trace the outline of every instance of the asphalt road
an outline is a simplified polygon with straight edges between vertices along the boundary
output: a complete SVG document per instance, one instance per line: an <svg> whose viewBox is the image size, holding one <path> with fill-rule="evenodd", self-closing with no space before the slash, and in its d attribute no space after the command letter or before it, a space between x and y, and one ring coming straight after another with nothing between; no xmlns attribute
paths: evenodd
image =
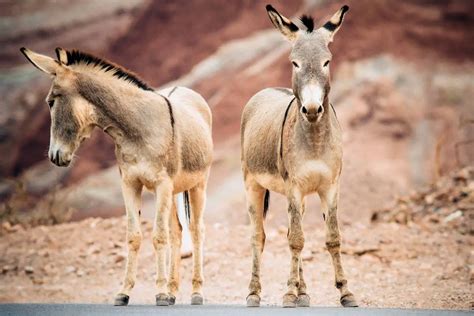
<svg viewBox="0 0 474 316"><path fill-rule="evenodd" d="M222 315L229 316L252 315L268 315L277 316L296 315L300 316L309 315L353 315L368 316L379 315L383 316L400 315L416 316L437 315L469 315L470 311L428 310L402 309L346 308L332 308L318 307L285 309L277 306L272 306L256 308L248 308L244 306L236 305L205 305L201 306L177 305L170 307L159 307L151 305L132 305L125 307L115 307L111 305L87 304L0 304L0 315L77 315L135 315L172 315L181 316L185 314L196 316L203 316Z"/></svg>

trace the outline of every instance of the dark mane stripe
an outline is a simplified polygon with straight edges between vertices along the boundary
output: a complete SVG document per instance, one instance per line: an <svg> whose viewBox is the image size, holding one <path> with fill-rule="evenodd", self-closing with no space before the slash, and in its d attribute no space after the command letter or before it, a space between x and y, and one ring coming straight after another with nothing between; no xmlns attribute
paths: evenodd
<svg viewBox="0 0 474 316"><path fill-rule="evenodd" d="M138 76L131 72L126 70L120 66L106 60L81 51L75 50L70 51L66 51L67 57L67 66L80 65L89 65L92 67L98 67L105 72L112 72L113 76L124 80L129 82L135 85L144 90L150 91L154 91L154 89L147 85L145 82L138 78Z"/></svg>
<svg viewBox="0 0 474 316"><path fill-rule="evenodd" d="M310 33L314 30L314 21L313 17L312 17L308 15L302 15L300 18L300 20L307 29L307 32Z"/></svg>

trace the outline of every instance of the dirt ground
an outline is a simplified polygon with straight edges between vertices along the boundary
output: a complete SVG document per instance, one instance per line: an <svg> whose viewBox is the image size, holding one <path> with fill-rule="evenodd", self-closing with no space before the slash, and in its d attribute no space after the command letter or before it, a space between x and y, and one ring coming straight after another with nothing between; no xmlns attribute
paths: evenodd
<svg viewBox="0 0 474 316"><path fill-rule="evenodd" d="M344 237L343 250L343 260L350 287L357 296L361 306L371 307L433 308L471 309L474 297L472 290L472 273L469 269L469 259L472 255L473 241L471 237L447 230L440 226L421 226L414 224L407 226L394 223L384 223L373 225L351 224L344 222L341 229ZM0 239L0 264L2 271L0 278L0 302L69 302L111 303L115 294L119 289L125 262L125 218L102 219L92 218L76 223L70 223L49 227L40 226L27 231L21 230L9 234ZM206 227L204 292L207 304L244 304L247 293L247 283L250 277L250 260L249 226L213 224ZM307 242L303 254L305 273L313 306L338 306L338 292L333 283L334 276L330 256L324 248L324 228L321 220L305 226ZM262 269L263 304L278 305L285 291L289 264L289 253L286 238L286 226L281 226L277 229L268 229ZM131 304L153 304L155 291L154 280L155 271L153 247L151 241L151 223L147 220L143 224L145 238L140 253L138 278L136 286L131 295ZM178 303L189 304L191 289L191 258L182 260L182 280Z"/></svg>

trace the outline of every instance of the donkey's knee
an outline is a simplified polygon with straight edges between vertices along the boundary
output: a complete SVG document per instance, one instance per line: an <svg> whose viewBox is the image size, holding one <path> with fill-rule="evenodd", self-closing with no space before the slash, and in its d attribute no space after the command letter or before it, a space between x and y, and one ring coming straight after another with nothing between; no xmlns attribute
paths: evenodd
<svg viewBox="0 0 474 316"><path fill-rule="evenodd" d="M162 232L158 231L156 232L154 232L153 235L152 239L155 250L160 250L164 248L168 245L168 240L167 235Z"/></svg>
<svg viewBox="0 0 474 316"><path fill-rule="evenodd" d="M326 247L329 252L336 252L340 250L340 242L339 238L334 239L336 240L327 240L326 243Z"/></svg>
<svg viewBox="0 0 474 316"><path fill-rule="evenodd" d="M300 252L303 250L305 241L304 235L302 231L302 230L294 232L293 233L290 229L290 233L288 235L289 246L291 251L294 252Z"/></svg>
<svg viewBox="0 0 474 316"><path fill-rule="evenodd" d="M127 238L128 246L129 250L134 251L138 251L141 245L143 237L142 238L142 233L138 231L134 232L130 232L127 234Z"/></svg>

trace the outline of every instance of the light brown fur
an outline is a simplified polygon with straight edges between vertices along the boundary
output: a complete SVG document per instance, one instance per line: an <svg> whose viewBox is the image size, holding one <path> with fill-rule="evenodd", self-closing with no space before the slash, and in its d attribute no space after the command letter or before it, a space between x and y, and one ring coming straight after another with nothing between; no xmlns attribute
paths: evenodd
<svg viewBox="0 0 474 316"><path fill-rule="evenodd" d="M105 61L92 59L95 63L86 63L78 59L71 63L72 53L57 48L58 61L22 48L26 57L37 67L53 76L53 83L47 99L51 106L52 125L49 157L58 166L68 166L82 140L89 137L94 127L100 128L112 137L116 147L115 151L122 180L122 188L127 217L127 233L128 255L123 286L116 298L116 304L125 306L136 280L138 252L142 241L140 222L141 195L144 187L156 194L156 213L153 232L153 242L156 252L156 268L157 304L166 304L170 298L174 299L179 286L179 272L181 236L181 227L177 219L176 194L188 190L191 194L191 231L194 243L193 288L193 300L197 296L202 299L202 277L203 212L205 205L205 192L212 156L213 146L211 136L211 112L205 100L194 91L183 87L175 88L172 94L169 88L156 92L146 86L132 74L119 78L113 71L126 71ZM166 267L168 246L171 234L171 259L169 278ZM104 71L110 65L115 69Z"/></svg>
<svg viewBox="0 0 474 316"><path fill-rule="evenodd" d="M260 263L265 241L265 235L263 225L265 190L272 190L287 196L288 202L288 239L291 256L291 267L288 282L288 290L283 299L283 307L309 306L309 297L306 292L306 285L304 281L301 254L305 240L302 224L305 209L304 202L305 196L314 193L319 195L326 225L326 244L333 260L337 288L341 290L341 303L345 306L357 306L354 295L348 289L340 258L340 236L337 221L337 204L339 193L339 183L342 166L342 149L341 130L334 110L330 104L328 96L330 88L328 64L331 57L328 45L341 24L343 16L348 9L344 7L331 18L331 23L337 24L336 29L329 24L330 31L324 27L312 32L306 32L297 28L290 20L282 16L269 5L267 8L271 21L293 45L290 58L294 66L292 83L294 89L271 88L260 91L250 99L243 111L241 126L241 160L247 196L249 214L252 227L252 246L253 258L252 273L247 300L247 306L258 306L260 302L261 287L260 280Z"/></svg>

